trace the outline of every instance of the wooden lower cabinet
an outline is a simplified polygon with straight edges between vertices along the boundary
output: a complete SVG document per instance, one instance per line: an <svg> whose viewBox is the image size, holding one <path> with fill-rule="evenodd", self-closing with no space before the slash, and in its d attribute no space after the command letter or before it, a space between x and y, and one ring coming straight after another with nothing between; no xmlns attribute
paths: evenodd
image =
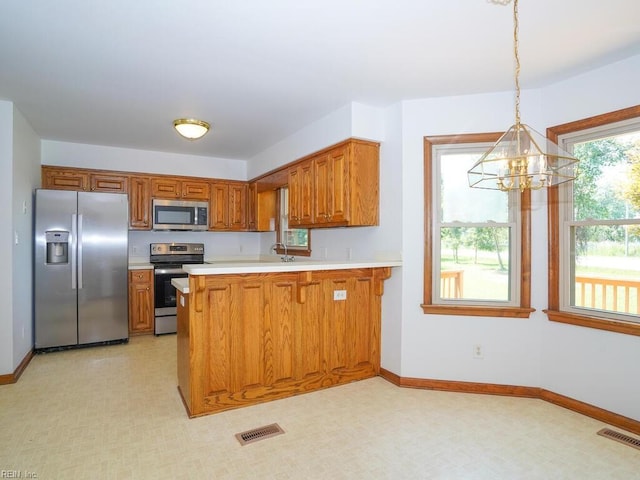
<svg viewBox="0 0 640 480"><path fill-rule="evenodd" d="M142 334L149 334L154 332L154 297L153 270L149 269L141 270L129 270L129 332L131 335Z"/></svg>
<svg viewBox="0 0 640 480"><path fill-rule="evenodd" d="M380 321L382 282L391 275L389 267L343 270L232 275L191 276L189 281L190 297L184 306L178 306L178 383L189 417L203 415L286 397L378 375L380 367ZM346 299L334 299L335 292L346 293Z"/></svg>

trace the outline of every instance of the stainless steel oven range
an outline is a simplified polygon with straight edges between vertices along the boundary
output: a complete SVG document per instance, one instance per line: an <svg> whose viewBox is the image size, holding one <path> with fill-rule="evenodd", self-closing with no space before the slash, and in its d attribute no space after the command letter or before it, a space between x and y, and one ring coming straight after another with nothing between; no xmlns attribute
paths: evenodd
<svg viewBox="0 0 640 480"><path fill-rule="evenodd" d="M154 333L157 335L171 333L176 333L177 327L176 289L171 284L171 278L187 277L188 275L181 267L185 264L202 264L204 260L204 244L200 243L151 243L150 248L150 261L154 266L154 280L155 292L154 296L155 326Z"/></svg>

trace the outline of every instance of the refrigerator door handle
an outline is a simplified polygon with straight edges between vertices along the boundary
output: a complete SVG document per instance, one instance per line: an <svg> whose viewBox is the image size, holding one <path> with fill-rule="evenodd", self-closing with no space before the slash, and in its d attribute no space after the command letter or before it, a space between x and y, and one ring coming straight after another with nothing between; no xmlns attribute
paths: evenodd
<svg viewBox="0 0 640 480"><path fill-rule="evenodd" d="M78 289L83 289L83 249L82 245L83 241L82 234L83 236L83 215L79 213L78 218L78 231L77 244L78 266Z"/></svg>
<svg viewBox="0 0 640 480"><path fill-rule="evenodd" d="M72 244L71 263L71 289L74 290L77 288L77 279L76 274L77 270L76 265L76 256L74 252L75 248L78 242L77 235L77 229L76 227L77 223L76 214L71 214L71 240Z"/></svg>

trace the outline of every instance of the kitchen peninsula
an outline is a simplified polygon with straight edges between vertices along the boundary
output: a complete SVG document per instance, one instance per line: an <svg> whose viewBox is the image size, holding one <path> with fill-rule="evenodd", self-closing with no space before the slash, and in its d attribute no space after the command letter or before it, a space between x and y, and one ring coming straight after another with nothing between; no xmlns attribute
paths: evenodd
<svg viewBox="0 0 640 480"><path fill-rule="evenodd" d="M189 273L188 279L174 279L178 292L178 317L177 340L178 387L189 416L194 417L286 397L376 376L380 368L381 301L384 280L390 277L392 268L402 265L400 261L364 262L301 261L286 262L225 263L206 265L185 265L184 269Z"/></svg>

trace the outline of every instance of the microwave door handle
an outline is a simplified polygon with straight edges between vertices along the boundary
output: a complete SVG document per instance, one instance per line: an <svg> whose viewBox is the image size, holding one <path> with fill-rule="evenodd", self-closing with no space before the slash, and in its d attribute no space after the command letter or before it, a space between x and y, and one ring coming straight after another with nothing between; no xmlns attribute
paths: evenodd
<svg viewBox="0 0 640 480"><path fill-rule="evenodd" d="M79 213L78 218L78 238L77 242L78 262L78 289L83 289L83 245L82 247L83 239L82 237L83 233L83 215Z"/></svg>
<svg viewBox="0 0 640 480"><path fill-rule="evenodd" d="M72 250L71 257L71 289L74 290L77 288L77 269L75 249L77 245L77 230L76 226L77 218L76 214L71 214L71 240L72 244L71 246Z"/></svg>

